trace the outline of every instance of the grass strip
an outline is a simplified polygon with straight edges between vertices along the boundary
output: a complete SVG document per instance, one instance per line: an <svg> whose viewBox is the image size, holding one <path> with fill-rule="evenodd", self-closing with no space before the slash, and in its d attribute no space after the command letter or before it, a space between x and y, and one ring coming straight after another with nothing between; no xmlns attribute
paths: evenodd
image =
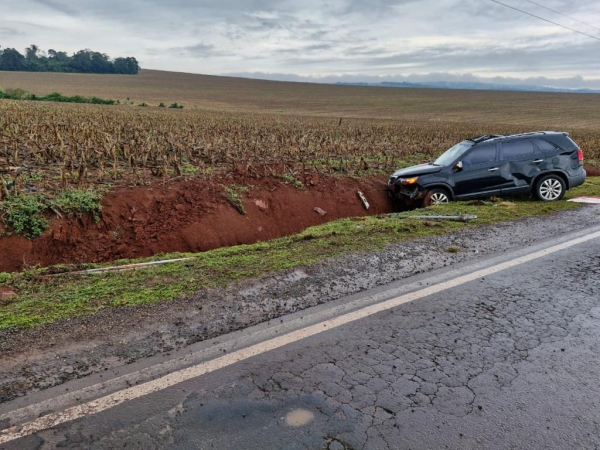
<svg viewBox="0 0 600 450"><path fill-rule="evenodd" d="M135 260L123 260L107 264L92 264L76 268L91 268L194 256L195 260L123 272L110 272L94 275L66 275L59 277L48 277L43 274L69 268L68 266L31 270L15 274L0 273L0 286L13 290L19 294L0 302L0 329L38 327L55 321L94 313L103 309L150 304L174 299L190 294L199 289L225 286L234 282L301 266L308 266L328 258L339 256L350 252L366 252L381 249L386 245L423 237L439 235L463 229L579 208L580 204L563 201L546 203L525 199L477 202L457 202L427 210L418 210L403 214L401 219L396 215L375 216L340 220L310 228L297 235L261 243L218 249L198 254L170 254ZM477 215L478 219L467 223L417 220L409 216L426 214L453 215L461 214ZM600 197L600 177L588 179L585 185L569 191L566 198L595 195Z"/></svg>

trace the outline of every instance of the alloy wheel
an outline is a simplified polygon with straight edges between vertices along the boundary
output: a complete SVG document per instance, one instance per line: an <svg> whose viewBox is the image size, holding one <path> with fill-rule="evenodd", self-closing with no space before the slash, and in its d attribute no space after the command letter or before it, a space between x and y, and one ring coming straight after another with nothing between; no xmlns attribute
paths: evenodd
<svg viewBox="0 0 600 450"><path fill-rule="evenodd" d="M543 181L539 189L539 193L542 198L547 201L552 201L557 199L561 196L563 189L562 185L558 179L554 178L550 178Z"/></svg>
<svg viewBox="0 0 600 450"><path fill-rule="evenodd" d="M441 192L436 192L431 195L429 203L431 205L438 205L445 204L449 203L449 199L447 195Z"/></svg>

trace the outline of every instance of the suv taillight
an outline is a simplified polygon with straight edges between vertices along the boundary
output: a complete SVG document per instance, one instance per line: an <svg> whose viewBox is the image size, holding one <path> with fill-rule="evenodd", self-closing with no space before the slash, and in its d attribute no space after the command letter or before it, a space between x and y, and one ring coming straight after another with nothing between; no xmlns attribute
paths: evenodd
<svg viewBox="0 0 600 450"><path fill-rule="evenodd" d="M578 149L578 160L581 164L583 161L583 151L580 149Z"/></svg>

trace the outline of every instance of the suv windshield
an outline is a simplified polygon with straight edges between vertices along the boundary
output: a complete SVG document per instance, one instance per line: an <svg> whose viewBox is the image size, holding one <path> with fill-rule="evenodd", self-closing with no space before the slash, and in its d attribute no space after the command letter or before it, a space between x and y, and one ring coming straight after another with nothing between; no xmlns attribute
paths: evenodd
<svg viewBox="0 0 600 450"><path fill-rule="evenodd" d="M468 141L464 141L459 143L452 147L435 160L434 165L446 166L451 164L472 147L475 143Z"/></svg>

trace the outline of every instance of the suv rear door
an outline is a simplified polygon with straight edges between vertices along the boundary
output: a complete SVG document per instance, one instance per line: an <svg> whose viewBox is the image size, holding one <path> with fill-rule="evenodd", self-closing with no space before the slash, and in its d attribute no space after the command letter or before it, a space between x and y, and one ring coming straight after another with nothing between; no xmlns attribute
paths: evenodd
<svg viewBox="0 0 600 450"><path fill-rule="evenodd" d="M503 180L502 187L502 194L505 195L526 193L530 192L530 188L533 178L541 172L547 170L547 165L546 154L540 151L531 139L515 139L499 143L500 149L499 166Z"/></svg>
<svg viewBox="0 0 600 450"><path fill-rule="evenodd" d="M476 146L471 150L462 158L463 168L453 173L454 191L456 197L464 199L499 194L501 190L501 184L503 180L500 176L499 168L497 165L497 148L495 143L484 143Z"/></svg>

